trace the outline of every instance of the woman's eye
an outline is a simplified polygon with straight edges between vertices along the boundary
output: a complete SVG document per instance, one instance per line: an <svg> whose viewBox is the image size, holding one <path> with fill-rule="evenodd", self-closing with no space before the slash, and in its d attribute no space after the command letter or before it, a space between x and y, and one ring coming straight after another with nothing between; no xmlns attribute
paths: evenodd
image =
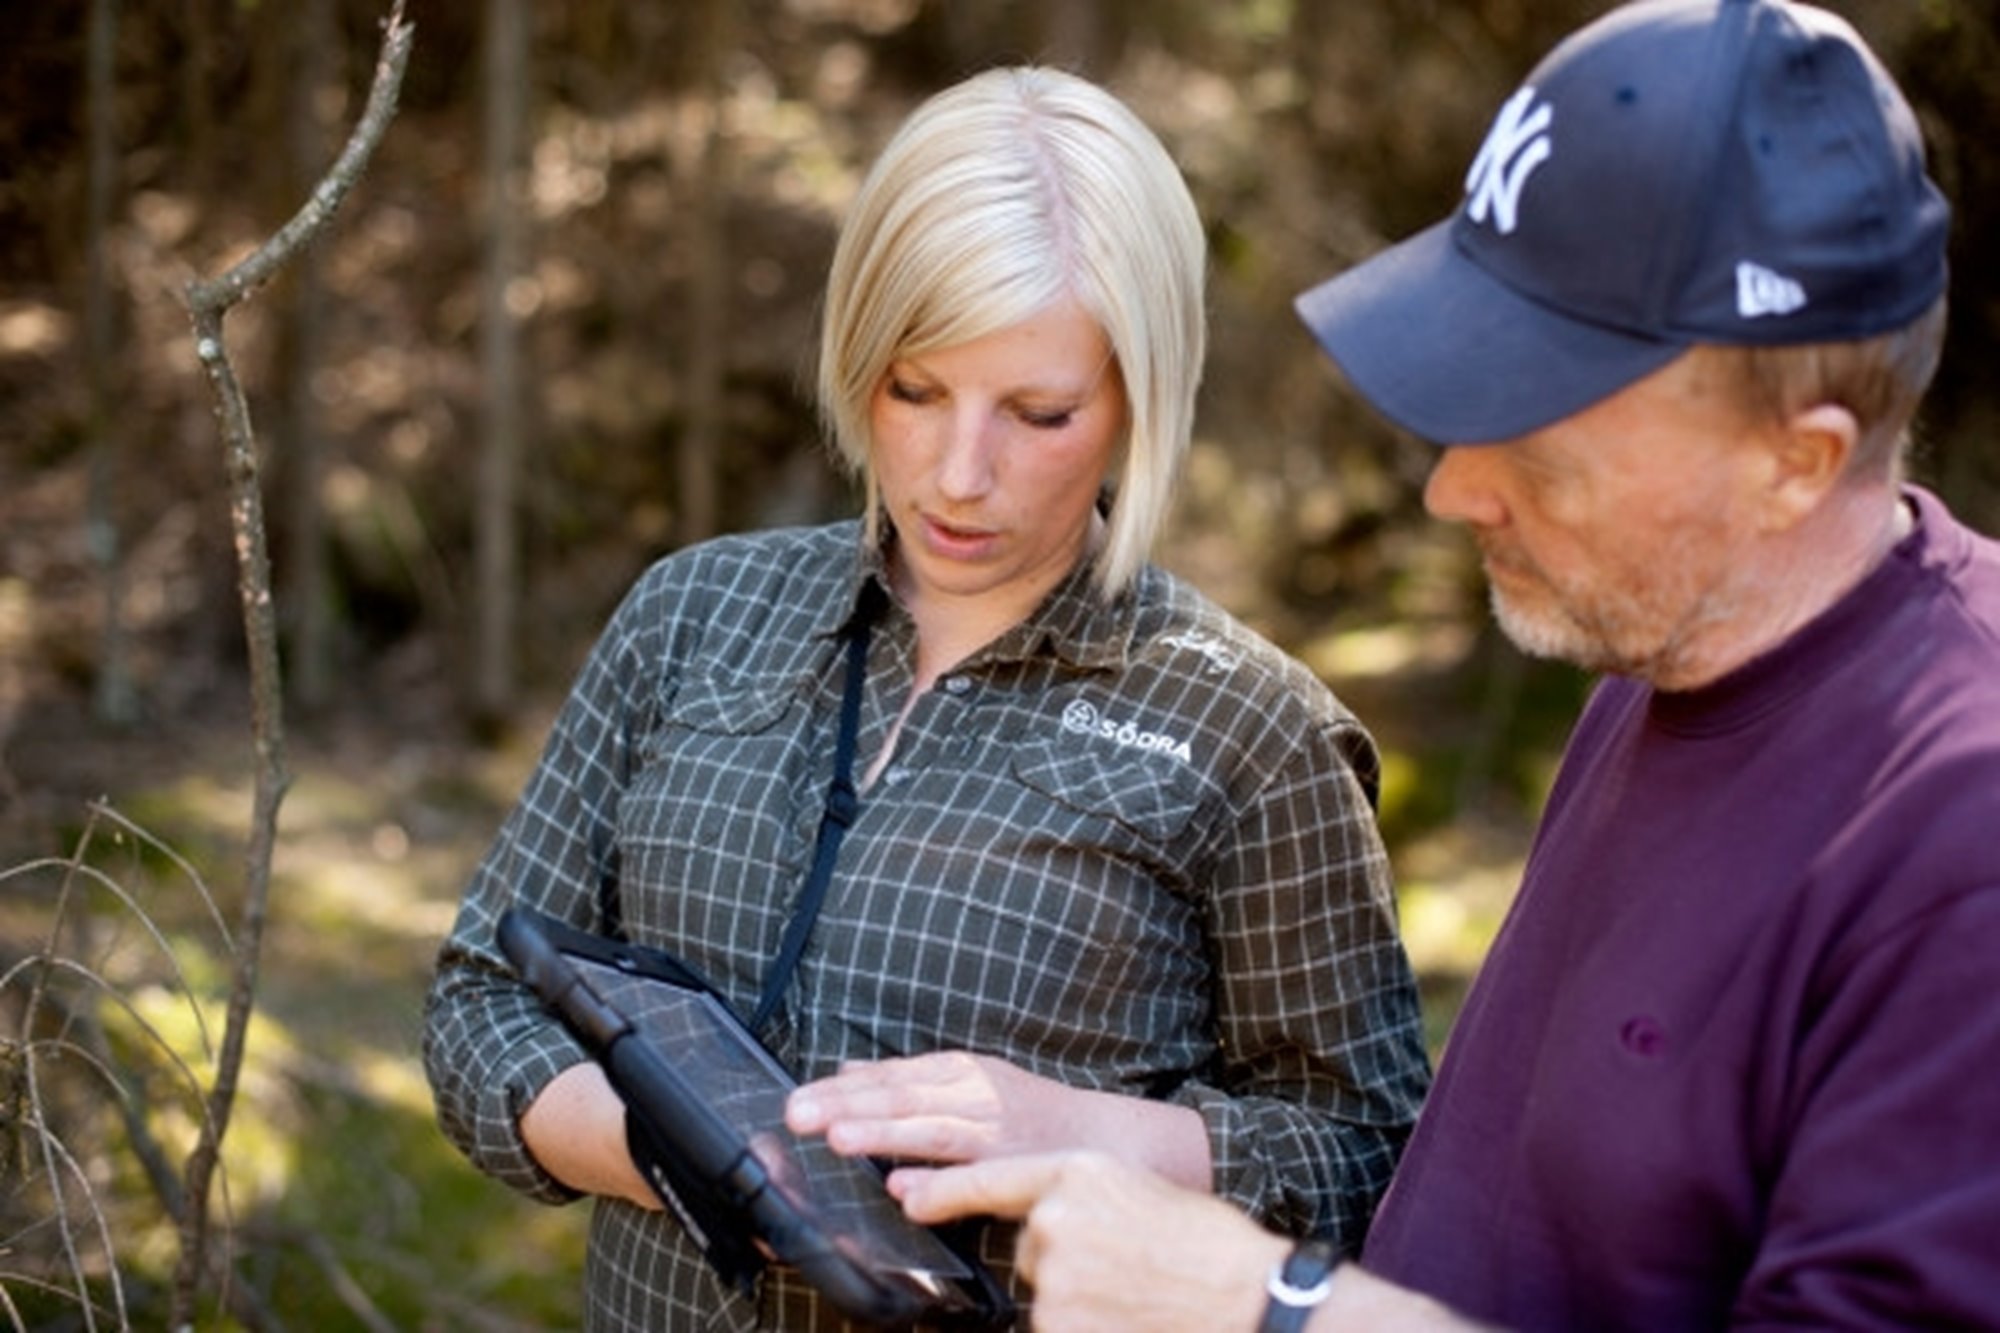
<svg viewBox="0 0 2000 1333"><path fill-rule="evenodd" d="M930 401L932 396L929 391L901 380L892 377L887 381L886 390L887 394L892 400L915 405L920 405Z"/></svg>
<svg viewBox="0 0 2000 1333"><path fill-rule="evenodd" d="M1074 410L1040 411L1023 409L1017 415L1029 427L1041 430L1055 430L1064 428L1070 424L1074 416Z"/></svg>

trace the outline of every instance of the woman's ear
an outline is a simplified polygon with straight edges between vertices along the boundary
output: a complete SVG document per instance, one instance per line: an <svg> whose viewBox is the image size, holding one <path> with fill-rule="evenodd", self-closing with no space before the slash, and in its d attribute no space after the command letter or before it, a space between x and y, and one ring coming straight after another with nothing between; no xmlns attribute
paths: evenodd
<svg viewBox="0 0 2000 1333"><path fill-rule="evenodd" d="M1822 403L1798 412L1786 420L1768 441L1771 453L1765 509L1765 527L1771 531L1789 530L1811 514L1841 482L1860 440L1859 422L1848 408L1834 403Z"/></svg>

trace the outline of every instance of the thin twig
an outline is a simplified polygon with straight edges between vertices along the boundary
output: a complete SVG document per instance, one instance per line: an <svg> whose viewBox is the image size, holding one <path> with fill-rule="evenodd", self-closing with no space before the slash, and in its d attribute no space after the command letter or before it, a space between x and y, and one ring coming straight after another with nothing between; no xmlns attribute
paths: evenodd
<svg viewBox="0 0 2000 1333"><path fill-rule="evenodd" d="M319 1267L336 1296L368 1333L396 1333L396 1326L379 1308L351 1272L337 1250L324 1235L316 1231L304 1231L300 1238L303 1249L314 1264Z"/></svg>
<svg viewBox="0 0 2000 1333"><path fill-rule="evenodd" d="M213 1044L204 1012L195 998L197 994L175 950L159 927L120 883L102 871L73 859L65 862L50 858L22 864L0 873L0 885L16 875L60 866L65 872L65 895L71 876L89 881L114 896L157 946L171 971L175 985L190 998L190 1012L204 1057L213 1055ZM50 947L40 953L17 958L0 948L0 989L15 984L18 973L31 966L46 965L61 956L55 952L52 933ZM26 1026L33 1024L35 1011L43 1000L39 986L31 992Z"/></svg>
<svg viewBox="0 0 2000 1333"><path fill-rule="evenodd" d="M88 807L93 818L105 818L175 866L195 890L218 933L225 951L233 949L234 945L227 922L199 870L168 843L124 815L105 800L99 799L91 802Z"/></svg>
<svg viewBox="0 0 2000 1333"><path fill-rule="evenodd" d="M108 1225L85 1172L62 1139L45 1124L39 1110L44 1104L33 1058L24 1065L33 1117L29 1127L36 1135L58 1223L58 1235L77 1288L78 1307L84 1316L86 1331L95 1330L94 1303L86 1279L86 1270L78 1253L70 1218L70 1203L62 1186L65 1173L73 1174L82 1190L84 1205L98 1233L99 1243L107 1254L114 1251ZM115 1264L109 1266L113 1302L119 1329L129 1327L122 1279Z"/></svg>

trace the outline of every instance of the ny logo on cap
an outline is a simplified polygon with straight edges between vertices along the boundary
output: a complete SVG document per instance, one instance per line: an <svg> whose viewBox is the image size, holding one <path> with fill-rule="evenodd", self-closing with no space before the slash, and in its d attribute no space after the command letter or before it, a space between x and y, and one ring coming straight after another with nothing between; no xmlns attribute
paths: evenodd
<svg viewBox="0 0 2000 1333"><path fill-rule="evenodd" d="M1553 113L1547 102L1531 109L1535 94L1533 86L1524 86L1502 107L1468 173L1465 184L1469 214L1474 222L1485 222L1490 210L1497 230L1504 235L1515 231L1521 193L1530 174L1550 156L1552 149L1548 132Z"/></svg>

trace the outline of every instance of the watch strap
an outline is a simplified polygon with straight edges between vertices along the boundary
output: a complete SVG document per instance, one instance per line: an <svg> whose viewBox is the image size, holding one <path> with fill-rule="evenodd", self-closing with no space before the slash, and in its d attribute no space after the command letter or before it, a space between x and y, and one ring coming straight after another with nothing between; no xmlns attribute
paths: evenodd
<svg viewBox="0 0 2000 1333"><path fill-rule="evenodd" d="M1298 1243L1270 1273L1266 1283L1267 1300L1257 1333L1301 1333L1315 1308L1330 1295L1333 1274L1341 1262L1341 1255L1330 1241L1306 1240Z"/></svg>

